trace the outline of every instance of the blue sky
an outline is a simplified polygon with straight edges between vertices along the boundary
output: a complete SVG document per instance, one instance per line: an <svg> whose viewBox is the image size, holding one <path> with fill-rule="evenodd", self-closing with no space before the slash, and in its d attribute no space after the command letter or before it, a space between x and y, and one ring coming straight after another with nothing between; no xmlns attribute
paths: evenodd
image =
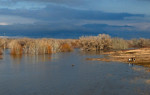
<svg viewBox="0 0 150 95"><path fill-rule="evenodd" d="M150 0L0 0L0 32L4 32L10 31L14 32L19 31L29 31L33 32L40 31L45 31L49 32L54 31L60 31L61 33L61 30L65 31L91 31L89 32L95 31L99 31L100 34L102 30L103 31L112 32L118 31L122 32L129 31L133 31L150 33Z"/></svg>

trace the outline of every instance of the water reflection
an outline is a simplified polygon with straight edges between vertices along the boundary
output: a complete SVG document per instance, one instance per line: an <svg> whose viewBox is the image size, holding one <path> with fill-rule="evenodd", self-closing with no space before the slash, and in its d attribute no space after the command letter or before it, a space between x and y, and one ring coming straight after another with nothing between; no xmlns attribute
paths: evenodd
<svg viewBox="0 0 150 95"><path fill-rule="evenodd" d="M146 79L148 80L145 80L145 83L150 85L150 79Z"/></svg>
<svg viewBox="0 0 150 95"><path fill-rule="evenodd" d="M142 71L146 73L146 72L149 73L150 72L150 68L149 67L145 68L147 67L137 66L135 64L134 68L132 65L131 68L132 70L140 72Z"/></svg>
<svg viewBox="0 0 150 95"><path fill-rule="evenodd" d="M22 55L10 55L11 57L12 62L16 64L20 64L21 63Z"/></svg>
<svg viewBox="0 0 150 95"><path fill-rule="evenodd" d="M135 65L132 63L128 63L129 67L133 67Z"/></svg>
<svg viewBox="0 0 150 95"><path fill-rule="evenodd" d="M0 55L0 59L3 59L3 57L4 56Z"/></svg>
<svg viewBox="0 0 150 95"><path fill-rule="evenodd" d="M89 56L99 57L102 56L103 58L103 55L85 54L81 54L77 51L75 50L74 52L66 53L59 53L51 55L30 55L14 56L10 56L10 54L9 53L5 55L3 59L0 62L3 64L0 64L0 95L141 95L141 93L145 94L150 95L150 90L149 92L150 86L150 73L144 71L144 67L136 66L136 65L129 67L128 64L124 64L119 62L113 62L91 61L84 60ZM74 68L71 64L75 64ZM51 63L52 64L47 64L47 63ZM137 90L140 91L140 92L137 92Z"/></svg>
<svg viewBox="0 0 150 95"><path fill-rule="evenodd" d="M43 63L49 61L51 61L51 55L47 55L49 54L45 55L47 54L43 55L24 55L24 60L28 63L36 64L37 63Z"/></svg>
<svg viewBox="0 0 150 95"><path fill-rule="evenodd" d="M146 79L145 77L145 79L140 77L136 77L132 79L131 78L130 83L135 84L145 84L150 85L150 78Z"/></svg>
<svg viewBox="0 0 150 95"><path fill-rule="evenodd" d="M19 64L21 63L23 57L23 61L25 61L27 63L33 63L31 64L39 63L43 63L51 60L51 55L45 55L47 54L43 55L10 55L11 57L12 63Z"/></svg>

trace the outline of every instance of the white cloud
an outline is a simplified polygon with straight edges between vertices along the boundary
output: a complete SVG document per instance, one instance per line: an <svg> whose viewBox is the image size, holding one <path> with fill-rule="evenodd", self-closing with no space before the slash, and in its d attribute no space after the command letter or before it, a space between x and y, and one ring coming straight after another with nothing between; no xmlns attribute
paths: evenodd
<svg viewBox="0 0 150 95"><path fill-rule="evenodd" d="M32 24L38 21L39 20L28 18L17 16L1 15L0 16L0 25L5 25L18 24ZM4 22L6 23L3 23Z"/></svg>
<svg viewBox="0 0 150 95"><path fill-rule="evenodd" d="M0 25L9 25L9 24L4 22L0 22Z"/></svg>

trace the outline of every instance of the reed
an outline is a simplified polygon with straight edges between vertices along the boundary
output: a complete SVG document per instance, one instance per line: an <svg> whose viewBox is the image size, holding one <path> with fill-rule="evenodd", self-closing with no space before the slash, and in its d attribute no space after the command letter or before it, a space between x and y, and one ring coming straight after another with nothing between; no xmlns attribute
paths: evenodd
<svg viewBox="0 0 150 95"><path fill-rule="evenodd" d="M11 51L11 54L23 54L21 53L28 54L32 54L36 55L41 54L53 54L51 53L59 52L60 42L56 40L52 39L30 39L24 38L26 39L11 39L10 44L9 42L8 47Z"/></svg>
<svg viewBox="0 0 150 95"><path fill-rule="evenodd" d="M0 50L0 59L4 58L3 57L2 55L3 53L1 47Z"/></svg>
<svg viewBox="0 0 150 95"><path fill-rule="evenodd" d="M118 50L117 49L119 50L120 49L128 49L129 48L129 44L126 40L119 38L112 38L112 49Z"/></svg>
<svg viewBox="0 0 150 95"><path fill-rule="evenodd" d="M67 43L63 43L60 47L60 51L63 52L69 52L73 51L73 48L71 47L72 46Z"/></svg>
<svg viewBox="0 0 150 95"><path fill-rule="evenodd" d="M8 48L7 45L9 41L9 39L5 38L0 38L0 47L4 49Z"/></svg>
<svg viewBox="0 0 150 95"><path fill-rule="evenodd" d="M70 42L72 47L75 48L80 48L80 42L77 38L77 40L74 40Z"/></svg>
<svg viewBox="0 0 150 95"><path fill-rule="evenodd" d="M10 49L10 54L13 55L19 55L23 54L23 47L19 44L18 40L12 40L8 45Z"/></svg>
<svg viewBox="0 0 150 95"><path fill-rule="evenodd" d="M29 54L37 55L40 54L51 54L59 52L68 52L73 51L74 48L80 48L81 50L88 51L104 51L102 50L106 51L111 50L133 48L150 47L150 39L146 39L140 38L142 39L125 40L120 38L111 38L109 35L105 34L100 34L97 36L83 36L78 39L45 39L47 38L42 39L38 39L22 38L20 39L0 38L0 48L2 49L6 48L10 49L10 54L14 55ZM1 50L0 53L2 52Z"/></svg>
<svg viewBox="0 0 150 95"><path fill-rule="evenodd" d="M3 53L2 49L0 47L0 55L4 54Z"/></svg>
<svg viewBox="0 0 150 95"><path fill-rule="evenodd" d="M60 50L60 46L63 41L58 39L50 39L49 42L52 48L52 53L62 52Z"/></svg>
<svg viewBox="0 0 150 95"><path fill-rule="evenodd" d="M51 54L52 52L52 48L50 44L49 44L47 40L41 39L42 40L36 39L38 40L32 40L26 43L23 48L24 49L24 53L29 54L36 54L34 55L43 54Z"/></svg>

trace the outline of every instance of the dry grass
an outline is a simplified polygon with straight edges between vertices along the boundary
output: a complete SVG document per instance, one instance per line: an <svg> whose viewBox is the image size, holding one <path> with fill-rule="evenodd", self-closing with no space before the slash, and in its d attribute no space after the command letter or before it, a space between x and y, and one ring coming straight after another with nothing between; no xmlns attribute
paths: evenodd
<svg viewBox="0 0 150 95"><path fill-rule="evenodd" d="M25 54L36 54L34 55L43 54L51 54L52 52L52 48L48 41L44 39L39 40L39 39L35 40L32 40L26 43L23 48Z"/></svg>
<svg viewBox="0 0 150 95"><path fill-rule="evenodd" d="M123 39L119 38L113 38L112 41L112 49L116 50L121 49L125 49L129 48L129 45L127 41Z"/></svg>
<svg viewBox="0 0 150 95"><path fill-rule="evenodd" d="M99 34L98 36L94 36L80 37L79 42L80 40L81 49L85 51L99 51L103 50L105 51L110 50L114 50L127 49L129 45L128 43L129 42L125 40L120 38L112 38L108 35L104 34Z"/></svg>
<svg viewBox="0 0 150 95"><path fill-rule="evenodd" d="M132 63L138 65L144 66L146 67L150 67L150 48L140 48L142 49L127 50L121 51L111 52L107 52L103 54L107 54L110 56L107 58L89 58L86 60L91 60L106 61L114 61L118 62L116 61L121 62ZM129 62L128 59L130 58L134 58L137 60L134 62Z"/></svg>
<svg viewBox="0 0 150 95"><path fill-rule="evenodd" d="M108 35L104 34L100 34L97 36L92 36L80 37L79 41L80 43L81 50L86 51L98 51L105 50L103 51L114 50L122 50L130 48L143 48L150 47L150 39L146 39L142 38L138 39L126 40L119 38L112 38Z"/></svg>
<svg viewBox="0 0 150 95"><path fill-rule="evenodd" d="M5 41L6 43L6 45L9 50L10 48L10 54L13 55L29 54L37 55L42 54L50 54L60 52L69 52L73 50L73 47L77 47L78 43L77 42L76 44L77 40L69 39L35 39L23 38L21 39L8 39L4 41L1 38L0 41L1 47L2 49Z"/></svg>
<svg viewBox="0 0 150 95"><path fill-rule="evenodd" d="M4 49L7 48L7 45L9 41L9 39L5 38L0 38L0 47Z"/></svg>
<svg viewBox="0 0 150 95"><path fill-rule="evenodd" d="M91 36L81 37L78 39L38 39L22 38L16 39L4 38L0 38L0 48L5 49L3 48L7 48L11 50L11 54L15 55L26 54L36 54L34 55L42 54L51 54L59 52L69 52L73 50L75 48L79 48L84 51L94 51L98 52L112 50L128 49L130 45L130 48L139 47L150 47L150 39L142 39L126 40L119 38L112 38L108 35L104 34L100 34L97 36ZM118 51L116 54L119 53Z"/></svg>
<svg viewBox="0 0 150 95"><path fill-rule="evenodd" d="M79 42L80 40L81 49L85 51L95 51L108 50L112 48L112 44L110 43L112 43L111 38L109 35L103 34L99 34L98 36L94 36L80 37Z"/></svg>
<svg viewBox="0 0 150 95"><path fill-rule="evenodd" d="M0 50L0 55L4 54L3 53L1 47Z"/></svg>
<svg viewBox="0 0 150 95"><path fill-rule="evenodd" d="M69 52L73 51L73 48L67 43L65 43L60 46L60 51L63 52Z"/></svg>
<svg viewBox="0 0 150 95"><path fill-rule="evenodd" d="M19 43L17 40L12 40L8 45L10 49L11 52L9 53L12 55L19 55L23 54L23 48Z"/></svg>
<svg viewBox="0 0 150 95"><path fill-rule="evenodd" d="M70 42L72 47L75 48L80 48L80 41L78 40L73 40Z"/></svg>
<svg viewBox="0 0 150 95"><path fill-rule="evenodd" d="M2 53L3 55L3 51L0 47L0 59L2 59L3 58Z"/></svg>
<svg viewBox="0 0 150 95"><path fill-rule="evenodd" d="M142 38L138 39L133 39L129 41L131 46L132 47L141 48L146 47L150 47L150 39L147 39Z"/></svg>

